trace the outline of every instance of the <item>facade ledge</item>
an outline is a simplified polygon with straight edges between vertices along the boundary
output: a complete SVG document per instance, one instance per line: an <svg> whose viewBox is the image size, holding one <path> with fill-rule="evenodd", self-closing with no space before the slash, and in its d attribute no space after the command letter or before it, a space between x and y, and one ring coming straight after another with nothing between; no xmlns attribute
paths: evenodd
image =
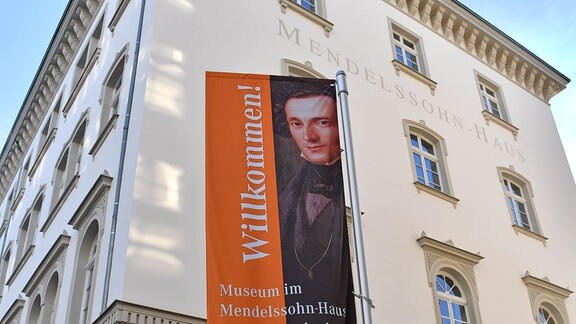
<svg viewBox="0 0 576 324"><path fill-rule="evenodd" d="M89 151L89 155L95 156L98 151L103 144L105 140L108 136L112 129L116 128L116 123L120 115L116 114L115 113L110 119L102 131Z"/></svg>
<svg viewBox="0 0 576 324"><path fill-rule="evenodd" d="M391 61L396 71L396 75L399 76L401 71L428 86L432 95L435 95L435 90L437 86L437 82L429 78L423 74L419 72L412 69L401 62L395 59Z"/></svg>
<svg viewBox="0 0 576 324"><path fill-rule="evenodd" d="M22 311L23 308L25 303L24 299L18 297L10 307L4 316L0 321L0 323L19 323Z"/></svg>
<svg viewBox="0 0 576 324"><path fill-rule="evenodd" d="M74 88L67 102L62 110L64 117L67 114L78 95L80 91L92 69L95 65L99 57L101 50L100 48L96 48L90 57L89 61L86 66Z"/></svg>
<svg viewBox="0 0 576 324"><path fill-rule="evenodd" d="M40 229L40 232L46 232L49 227L61 208L64 203L73 190L75 189L79 180L80 176L78 173L72 179L67 186L65 190L59 198L54 207L50 213L48 217Z"/></svg>
<svg viewBox="0 0 576 324"><path fill-rule="evenodd" d="M190 324L205 324L207 320L186 315L140 305L117 300L115 300L94 322L94 324L114 324L135 323L139 322L139 319L146 318L148 323L167 323Z"/></svg>
<svg viewBox="0 0 576 324"><path fill-rule="evenodd" d="M285 14L286 12L286 8L289 8L294 11L297 12L323 28L325 33L325 37L329 37L330 33L333 28L334 24L322 17L304 8L298 4L290 0L278 0L280 4L282 13Z"/></svg>
<svg viewBox="0 0 576 324"><path fill-rule="evenodd" d="M113 33L116 26L123 14L130 0L121 0L121 1L116 10L108 26L108 29Z"/></svg>
<svg viewBox="0 0 576 324"><path fill-rule="evenodd" d="M459 201L459 199L451 195L435 189L429 187L415 180L414 184L419 194L422 190L423 191L434 196L447 201L454 205L452 206L456 209L456 206Z"/></svg>
<svg viewBox="0 0 576 324"><path fill-rule="evenodd" d="M31 245L24 253L22 257L15 266L13 271L12 273L6 282L6 285L11 285L15 279L19 274L26 263L33 253L35 246L36 245Z"/></svg>
<svg viewBox="0 0 576 324"><path fill-rule="evenodd" d="M519 233L527 236L537 240L541 242L542 242L545 246L548 239L548 238L542 235L532 231L524 228L515 224L512 225L512 226L517 236Z"/></svg>
<svg viewBox="0 0 576 324"><path fill-rule="evenodd" d="M56 264L58 260L63 260L63 256L64 252L68 246L70 241L71 237L67 235L61 235L46 255L38 267L25 286L23 290L27 297L31 297L31 293L34 288L41 285L41 281L45 278L52 265Z"/></svg>
<svg viewBox="0 0 576 324"><path fill-rule="evenodd" d="M526 286L530 289L538 290L547 294L552 295L560 299L565 299L569 297L573 293L570 289L561 287L558 285L551 283L549 279L547 278L540 279L533 276L527 271L525 275L522 279Z"/></svg>
<svg viewBox="0 0 576 324"><path fill-rule="evenodd" d="M54 140L57 132L57 128L53 128L45 141L42 146L28 174L29 177L33 177L41 162L51 144Z"/></svg>
<svg viewBox="0 0 576 324"><path fill-rule="evenodd" d="M509 131L513 134L515 140L517 137L517 133L518 135L519 128L508 122L489 112L489 111L484 110L483 109L482 114L486 121L486 122L488 126L490 122L492 122L500 126Z"/></svg>
<svg viewBox="0 0 576 324"><path fill-rule="evenodd" d="M417 241L424 250L449 257L470 265L474 265L479 263L483 258L479 253L473 253L457 247L450 241L446 242L442 242L435 239L429 237L423 232Z"/></svg>

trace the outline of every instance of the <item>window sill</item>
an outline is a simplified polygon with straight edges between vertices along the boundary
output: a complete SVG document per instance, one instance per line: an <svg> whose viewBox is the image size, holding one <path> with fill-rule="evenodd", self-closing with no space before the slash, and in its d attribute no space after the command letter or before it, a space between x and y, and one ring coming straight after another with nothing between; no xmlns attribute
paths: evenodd
<svg viewBox="0 0 576 324"><path fill-rule="evenodd" d="M57 128L53 128L42 146L41 150L39 152L37 157L28 174L30 178L34 175L39 166L39 165L46 153L51 144L54 140L57 130Z"/></svg>
<svg viewBox="0 0 576 324"><path fill-rule="evenodd" d="M22 257L18 262L9 278L8 279L6 283L7 286L11 285L22 269L26 263L27 261L31 256L35 247L34 245L31 245L26 251Z"/></svg>
<svg viewBox="0 0 576 324"><path fill-rule="evenodd" d="M515 224L512 225L512 226L517 236L520 233L537 240L543 243L544 246L546 246L546 241L547 243L548 238L530 230L524 228Z"/></svg>
<svg viewBox="0 0 576 324"><path fill-rule="evenodd" d="M70 97L62 110L64 117L66 117L66 115L71 108L71 107L79 93L84 83L97 61L100 54L101 50L100 48L96 48L80 77L80 78L74 87L70 96Z"/></svg>
<svg viewBox="0 0 576 324"><path fill-rule="evenodd" d="M118 120L119 116L118 114L114 114L110 119L102 131L99 135L91 149L90 148L89 155L90 155L94 156L99 150L108 136L112 129L114 129L116 125L116 121Z"/></svg>
<svg viewBox="0 0 576 324"><path fill-rule="evenodd" d="M417 189L418 193L422 191L447 201L454 205L452 207L456 208L456 204L460 201L457 198L445 193L425 185L417 181L413 183Z"/></svg>
<svg viewBox="0 0 576 324"><path fill-rule="evenodd" d="M10 208L11 211L14 212L18 206L21 201L23 197L25 192L25 188L20 188L16 197Z"/></svg>
<svg viewBox="0 0 576 324"><path fill-rule="evenodd" d="M394 59L392 63L396 71L396 75L399 76L401 71L403 72L419 81L423 83L429 87L432 95L435 95L435 90L437 86L437 82L434 81L421 73L410 68L398 60Z"/></svg>
<svg viewBox="0 0 576 324"><path fill-rule="evenodd" d="M40 229L40 232L46 232L49 227L64 203L73 190L77 186L80 176L79 174L76 174L67 186L65 190L59 198L54 207L50 213L48 217Z"/></svg>
<svg viewBox="0 0 576 324"><path fill-rule="evenodd" d="M511 132L514 136L515 140L518 133L519 128L518 128L510 123L493 114L486 110L482 110L482 114L485 119L487 124L489 125L489 121L499 125L504 128Z"/></svg>
<svg viewBox="0 0 576 324"><path fill-rule="evenodd" d="M114 30L118 22L122 16L130 0L121 0L121 2L115 12L108 26L108 29L112 32L114 32Z"/></svg>
<svg viewBox="0 0 576 324"><path fill-rule="evenodd" d="M290 9L295 11L309 19L323 28L325 32L325 36L328 37L333 27L335 25L324 18L304 8L298 4L290 0L278 0L281 6L281 10L284 15L286 12L286 8L290 8Z"/></svg>

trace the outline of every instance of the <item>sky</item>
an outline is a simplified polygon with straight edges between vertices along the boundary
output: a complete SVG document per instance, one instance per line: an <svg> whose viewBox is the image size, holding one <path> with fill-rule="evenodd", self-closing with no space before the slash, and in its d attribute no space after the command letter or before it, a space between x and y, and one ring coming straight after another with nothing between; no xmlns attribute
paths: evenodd
<svg viewBox="0 0 576 324"><path fill-rule="evenodd" d="M572 42L576 37L576 0L460 0L460 2L491 23L572 80L566 89L551 100L552 110L574 177L576 170L576 91L576 42ZM0 0L0 149L3 147L56 28L66 6L69 0Z"/></svg>

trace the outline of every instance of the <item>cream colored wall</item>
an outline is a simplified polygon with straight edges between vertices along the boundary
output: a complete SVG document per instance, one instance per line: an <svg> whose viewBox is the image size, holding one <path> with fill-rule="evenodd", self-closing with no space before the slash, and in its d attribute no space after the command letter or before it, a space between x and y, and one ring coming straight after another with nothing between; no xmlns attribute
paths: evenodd
<svg viewBox="0 0 576 324"><path fill-rule="evenodd" d="M374 323L393 322L432 323L435 313L432 291L427 282L423 251L416 241L422 231L441 242L450 239L459 247L486 257L475 268L481 314L484 323L508 323L533 322L527 289L520 279L527 270L537 277L548 276L552 282L564 286L576 287L572 269L576 268L576 259L571 248L576 242L570 231L576 224L570 213L571 199L576 193L548 105L383 1L355 1L353 11L345 1L328 1L327 17L336 26L327 38L322 28L289 9L283 14L277 1L149 1L147 11L138 86L146 86L145 98L137 98L134 119L136 139L131 143L129 160L137 164L126 171L135 181L130 218L121 215L122 232L130 231L126 242L121 237L119 246L126 246L126 269L121 290L114 290L126 300L201 317L205 317L204 171L204 72L208 70L273 74L281 74L281 59L286 58L302 63L309 61L318 72L332 78L339 68L347 72L359 187L371 294L377 307L374 311ZM414 185L407 144L403 129L402 119L421 120L445 138L448 153L447 161L453 193L460 200L455 209L450 203L425 193L418 194ZM511 166L532 182L535 205L544 235L549 238L546 244L513 231L496 168ZM396 75L393 67L389 28L390 19L422 38L430 77L439 84L433 96L428 87L405 74ZM487 125L482 115L474 70L501 86L513 124L520 129L516 140L509 131L495 124ZM566 304L571 319L576 319L576 301L572 296ZM299 38L287 36L286 31L298 30ZM328 52L339 55L339 65ZM506 150L506 145L513 147L511 155ZM454 119L461 120L462 126L454 123Z"/></svg>

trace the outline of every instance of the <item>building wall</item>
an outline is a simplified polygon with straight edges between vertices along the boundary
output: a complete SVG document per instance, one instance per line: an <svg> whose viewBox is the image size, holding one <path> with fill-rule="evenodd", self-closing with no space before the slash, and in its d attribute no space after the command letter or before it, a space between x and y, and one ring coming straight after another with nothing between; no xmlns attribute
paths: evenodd
<svg viewBox="0 0 576 324"><path fill-rule="evenodd" d="M480 256L471 276L476 286L480 316L483 323L534 322L531 300L535 299L522 279L528 271L535 278L547 277L553 285L576 287L572 270L576 265L573 249L575 220L571 216L571 198L576 197L576 190L548 103L537 93L523 87L521 78L504 74L454 42L454 34L444 37L395 2L358 0L352 9L345 1L325 1L325 17L335 25L330 32L290 7L283 9L279 1L146 1L139 48L137 42L142 1L129 1L112 31L107 27L121 2L104 1L95 17L104 17L101 54L65 119L61 116L55 141L28 185L10 223L19 225L43 185L46 203L52 198L53 169L82 117L88 117L79 181L44 234L37 235L34 253L14 281L3 289L0 311L5 320L22 290L32 290L34 274L61 235L69 237L61 264L62 279L55 322L66 323L71 294L78 251L90 214L101 219L91 320L95 320L115 299L150 310L201 318L206 318L204 203L204 75L206 70L287 75L285 59L308 66L329 79L340 69L348 75L350 111L371 297L375 301L374 322L432 323L437 315L434 285L430 285L427 268L433 261L421 246L423 236ZM445 139L446 166L452 196L459 200L453 203L416 187L405 120L423 124ZM528 180L534 193L532 200L542 232L536 237L514 229L497 168L511 168ZM402 71L397 72L393 64L392 24L417 36L424 54L427 76L438 85L434 88ZM118 57L124 57L119 117L95 154L85 152L95 147L104 126L101 117L102 87ZM512 125L518 128L518 134L483 117L476 74L498 86ZM109 188L101 215L85 200L102 174L111 178L103 183ZM118 213L114 211L123 134L128 106L131 106ZM73 76L69 71L57 92L69 97ZM569 319L576 318L574 295L563 301ZM115 246L109 279L106 275L111 237ZM29 315L33 296L31 291L21 309L23 316ZM470 14L450 1L442 1L448 7L470 19ZM7 229L7 246L17 238L16 225ZM132 96L130 90L137 49L139 55ZM42 208L39 225L49 217L49 208ZM535 62L534 66L558 78L548 67ZM36 139L27 154L35 155L40 145ZM6 209L8 195L4 195L0 213ZM529 54L518 52L528 62L535 61Z"/></svg>

